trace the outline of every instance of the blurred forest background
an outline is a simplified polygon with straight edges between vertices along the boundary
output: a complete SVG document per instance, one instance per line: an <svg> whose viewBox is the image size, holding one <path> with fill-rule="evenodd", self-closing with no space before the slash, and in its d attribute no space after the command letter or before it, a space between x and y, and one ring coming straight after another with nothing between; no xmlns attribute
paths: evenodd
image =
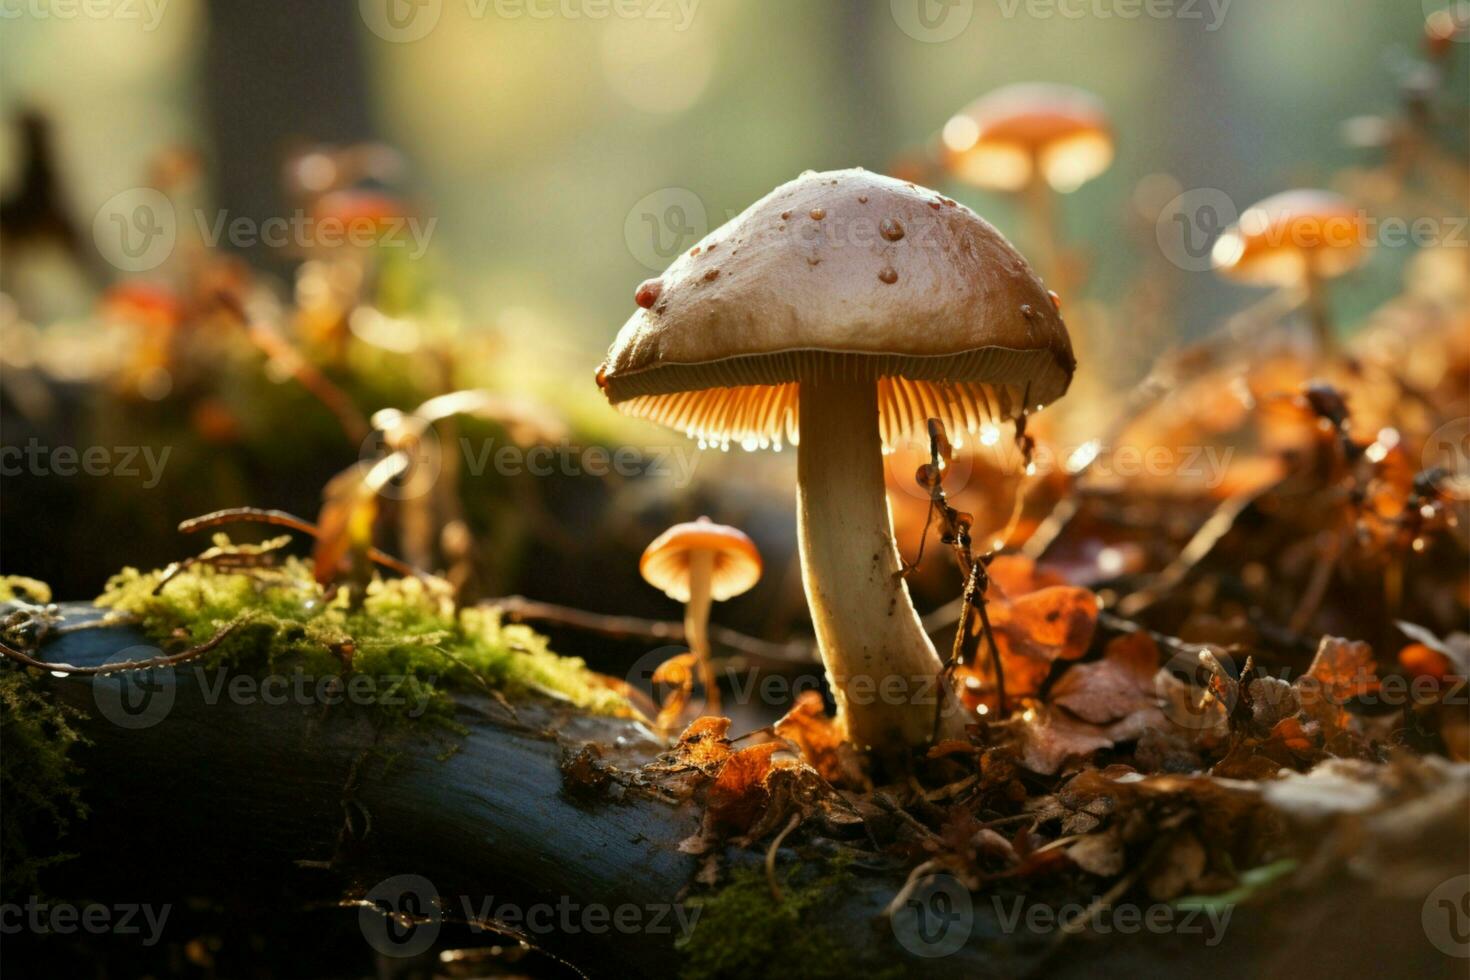
<svg viewBox="0 0 1470 980"><path fill-rule="evenodd" d="M688 188L704 203L710 228L800 170L861 166L885 172L902 153L924 144L960 105L1013 80L1058 81L1093 90L1107 103L1117 129L1118 157L1110 170L1065 201L1068 234L1097 252L1093 290L1117 294L1146 255L1121 238L1137 181L1150 173L1170 174L1181 189L1220 188L1242 207L1284 186L1312 186L1360 155L1340 138L1345 118L1393 107L1398 70L1416 54L1425 13L1418 1L1325 0L1201 2L1179 17L1032 16L1025 2L962 1L951 16L970 18L956 38L932 44L905 34L885 0L822 3L750 0L668 0L666 18L500 16L495 4L433 0L419 17L438 19L422 39L393 43L372 32L358 3L155 1L164 4L153 27L141 2L137 19L14 16L0 21L0 104L7 116L28 105L53 118L60 165L79 215L89 216L117 191L136 185L160 146L186 143L205 152L206 196L219 208L256 218L285 213L279 170L288 146L306 141L382 140L402 151L416 202L435 219L432 260L467 324L499 327L513 343L529 342L540 364L554 347L573 379L584 380L627 313L632 286L649 273L624 239L628 214L643 197L664 188ZM1206 272L1177 271L1182 331L1201 330L1248 295ZM1396 289L1402 250L1381 250L1376 262L1338 292L1345 321ZM951 188L1019 242L1023 229L1008 198ZM15 131L0 132L0 187L16 174ZM263 248L249 260L267 268L281 260Z"/></svg>
<svg viewBox="0 0 1470 980"><path fill-rule="evenodd" d="M1064 411L1073 445L1099 432L1117 397L1173 342L1202 336L1260 296L1161 245L1161 209L1184 193L1217 190L1237 209L1290 186L1336 187L1383 164L1383 150L1355 146L1343 128L1353 117L1401 118L1425 66L1425 17L1439 1L1229 0L1166 3L939 0L361 0L357 2L119 0L96 7L28 0L4 7L0 32L0 190L15 195L27 172L21 114L38 112L49 124L56 185L84 240L121 194L167 185L185 239L199 220L262 222L299 212L321 164L346 147L369 147L365 187L394 193L420 221L429 247L405 264L389 249L363 281L359 256L236 242L179 254L140 277L92 261L92 273L7 256L5 445L170 447L161 485L33 472L7 478L4 570L47 578L64 597L91 595L122 564L159 565L188 553L177 522L216 507L252 505L315 515L328 479L372 453L279 369L295 343L346 391L363 418L460 387L538 398L558 416L531 441L634 447L699 455L696 480L529 479L492 471L441 482L474 498L417 518L420 538L443 526L455 540L423 543L424 563L448 568L456 552L483 577L465 595L519 593L611 611L667 617L670 604L633 575L637 552L670 521L706 513L745 526L767 554L767 580L729 609L730 624L780 638L804 618L792 536L790 455L700 453L680 437L615 415L592 383L593 370L631 309L634 287L711 229L799 171L856 166L911 175L974 207L1037 259L1017 197L965 187L919 161L958 109L1003 84L1041 80L1093 91L1110 112L1118 148L1110 169L1060 200L1064 238L1087 265L1086 284L1061 298L1068 318L1097 330ZM1374 248L1366 265L1333 285L1332 302L1343 333L1400 290L1414 247ZM1470 78L1457 51L1435 93L1436 114L1470 106ZM975 479L968 505L993 527L1009 514L1014 482L995 493ZM225 292L275 312L247 339L215 299ZM899 533L916 538L924 507L905 456L889 474L911 496ZM953 597L953 577L940 565L915 589L930 608ZM44 360L54 392L28 402L19 380ZM357 276L343 305L320 312L334 269ZM1191 230L1206 247L1233 214ZM1450 153L1464 160L1463 126L1452 126ZM404 536L379 535L384 548L412 552ZM468 433L518 441L507 427Z"/></svg>

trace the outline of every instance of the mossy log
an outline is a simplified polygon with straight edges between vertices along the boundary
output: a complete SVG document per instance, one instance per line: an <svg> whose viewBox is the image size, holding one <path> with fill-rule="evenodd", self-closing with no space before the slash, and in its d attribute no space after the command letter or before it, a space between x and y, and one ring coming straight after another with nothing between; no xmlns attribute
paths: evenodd
<svg viewBox="0 0 1470 980"><path fill-rule="evenodd" d="M548 702L517 703L518 724L491 698L459 695L456 719L467 731L453 739L379 728L379 716L346 705L329 708L212 697L190 670L176 671L168 711L154 723L131 728L109 719L97 700L126 682L119 676L45 678L52 693L87 714L79 729L91 743L76 755L90 816L70 842L90 896L177 903L203 896L290 912L294 904L358 901L384 879L412 873L431 882L449 922L493 898L492 906L652 907L682 903L707 891L694 884L701 860L677 848L700 827L699 807L635 791L586 799L568 786L562 767L581 746L595 741L618 766L649 758L658 748L631 722L584 715ZM1444 963L1418 931L1418 908L1372 901L1363 883L1237 909L1222 943L1206 945L1206 935L1041 936L1001 926L1002 908L977 895L965 945L941 958L916 957L899 943L882 909L903 884L903 868L858 860L814 902L806 895L802 929L740 935L749 918L780 909L760 893L753 910L718 906L720 891L694 925L690 948L747 945L730 956L695 956L702 975L734 975L717 964L749 964L755 955L769 975L1028 976L1090 976L1103 960L1117 969L1162 976L1188 954L1191 976L1233 976L1259 968L1278 975L1331 976L1377 963L1394 975L1440 975ZM681 931L526 929L503 928L591 976L689 974L690 953L675 946ZM144 639L128 627L108 627L69 633L43 647L45 660L84 666L107 662ZM835 844L810 837L780 853L780 869L825 867ZM761 853L729 851L728 865L758 869ZM72 623L97 617L98 610L73 604L62 608ZM801 885L799 875L787 880L788 900ZM748 946L780 937L772 948Z"/></svg>

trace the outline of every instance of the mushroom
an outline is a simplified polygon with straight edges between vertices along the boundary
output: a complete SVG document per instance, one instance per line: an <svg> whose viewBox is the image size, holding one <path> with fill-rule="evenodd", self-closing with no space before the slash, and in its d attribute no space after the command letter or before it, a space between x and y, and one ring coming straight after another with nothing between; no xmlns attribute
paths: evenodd
<svg viewBox="0 0 1470 980"><path fill-rule="evenodd" d="M1250 284L1303 290L1307 311L1321 352L1328 355L1335 350L1335 338L1324 280L1342 275L1361 264L1366 257L1365 217L1344 198L1327 190L1290 190L1267 198L1248 208L1216 241L1210 254L1215 268L1223 277Z"/></svg>
<svg viewBox="0 0 1470 980"><path fill-rule="evenodd" d="M797 518L803 581L821 654L846 733L860 746L890 749L963 734L964 714L944 681L942 664L911 603L891 527L882 455L937 416L953 434L1039 408L1065 393L1076 363L1056 303L1020 254L995 229L969 209L926 188L858 170L808 173L776 189L677 259L659 278L638 288L638 309L621 329L596 377L610 402L626 414L657 421L708 443L756 448L797 443Z"/></svg>
<svg viewBox="0 0 1470 980"><path fill-rule="evenodd" d="M1056 84L1024 83L1005 86L980 98L952 117L943 128L941 139L945 168L958 180L983 189L1023 193L1034 236L1050 274L1064 295L1072 284L1062 277L1063 250L1055 214L1052 192L1069 193L1106 170L1113 158L1114 146L1109 122L1101 100L1083 90Z"/></svg>
<svg viewBox="0 0 1470 980"><path fill-rule="evenodd" d="M722 601L744 593L756 584L762 574L762 560L752 540L737 528L714 523L706 516L696 521L674 525L655 538L645 550L640 560L640 573L647 582L685 605L685 633L687 642L698 660L707 703L711 711L719 710L719 691L712 668L708 630L711 601Z"/></svg>

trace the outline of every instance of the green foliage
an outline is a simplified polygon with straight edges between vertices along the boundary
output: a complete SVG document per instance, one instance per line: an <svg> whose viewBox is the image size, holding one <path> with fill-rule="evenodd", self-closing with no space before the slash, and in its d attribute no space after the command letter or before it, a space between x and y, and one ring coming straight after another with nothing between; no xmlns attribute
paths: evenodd
<svg viewBox="0 0 1470 980"><path fill-rule="evenodd" d="M772 897L762 866L747 866L733 869L729 883L714 894L689 900L701 909L694 931L678 943L683 956L682 976L689 980L716 980L753 976L773 978L845 978L874 975L855 961L849 948L823 924L830 922L829 908L850 877L840 862L815 868L806 865L782 875L780 903Z"/></svg>
<svg viewBox="0 0 1470 980"><path fill-rule="evenodd" d="M624 700L598 682L582 660L553 654L545 638L523 625L502 623L496 611L472 608L456 610L448 593L417 579L373 580L359 606L353 607L345 590L329 598L303 561L292 558L273 568L228 572L200 564L174 577L155 595L163 573L126 569L112 578L96 604L139 617L144 633L157 642L178 638L199 645L232 621L243 624L201 660L201 664L261 674L300 670L315 676L359 674L402 682L392 689L394 704L374 704L388 715L410 716L426 708L425 719L452 726L449 691L491 689L511 695L538 693L596 713L617 714L628 710ZM220 549L244 551L220 536L215 543ZM381 684L374 687L386 702L390 687Z"/></svg>

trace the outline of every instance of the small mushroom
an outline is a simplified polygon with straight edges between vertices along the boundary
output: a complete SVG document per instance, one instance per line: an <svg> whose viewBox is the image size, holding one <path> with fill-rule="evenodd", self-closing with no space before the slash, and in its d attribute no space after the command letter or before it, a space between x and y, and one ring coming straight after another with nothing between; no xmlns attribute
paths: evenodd
<svg viewBox="0 0 1470 980"><path fill-rule="evenodd" d="M616 408L720 445L735 441L748 449L797 443L797 520L803 581L819 646L838 708L839 721L857 745L891 750L964 735L965 715L944 679L943 666L910 600L892 531L882 456L937 416L954 434L1049 404L1067 391L1075 365L1066 328L1046 289L1024 260L992 226L964 207L931 207L936 192L857 169L805 175L772 191L716 233L760 243L721 260L726 274L708 285L700 281L706 266L697 249L678 258L661 276L668 314L637 309L623 327L598 372L604 393ZM891 218L907 230L898 242L866 234L827 247L795 235L765 236L784 210L803 215L819 208L832 229L865 228ZM898 273L891 284L878 277L888 267ZM823 261L807 263L814 246Z"/></svg>
<svg viewBox="0 0 1470 980"><path fill-rule="evenodd" d="M1063 246L1056 219L1053 192L1069 193L1105 171L1113 159L1114 143L1106 110L1098 98L1078 88L1046 83L1024 83L1005 86L979 98L949 120L941 133L944 168L960 181L982 189L1023 193L1036 247L1043 250L1044 271L1065 295L1073 285L1063 268Z"/></svg>
<svg viewBox="0 0 1470 980"><path fill-rule="evenodd" d="M759 580L762 570L761 557L752 540L737 528L715 523L701 516L697 521L673 525L647 546L640 560L640 572L645 580L675 600L685 604L685 638L698 659L707 702L711 711L719 710L719 689L713 672L708 634L708 621L712 601L722 601L746 592Z"/></svg>
<svg viewBox="0 0 1470 980"><path fill-rule="evenodd" d="M1211 256L1216 270L1224 277L1243 283L1300 290L1303 294L1320 353L1331 354L1337 346L1324 282L1350 271L1365 261L1367 235L1363 213L1338 194L1321 190L1292 190L1271 196L1248 208L1215 242Z"/></svg>

